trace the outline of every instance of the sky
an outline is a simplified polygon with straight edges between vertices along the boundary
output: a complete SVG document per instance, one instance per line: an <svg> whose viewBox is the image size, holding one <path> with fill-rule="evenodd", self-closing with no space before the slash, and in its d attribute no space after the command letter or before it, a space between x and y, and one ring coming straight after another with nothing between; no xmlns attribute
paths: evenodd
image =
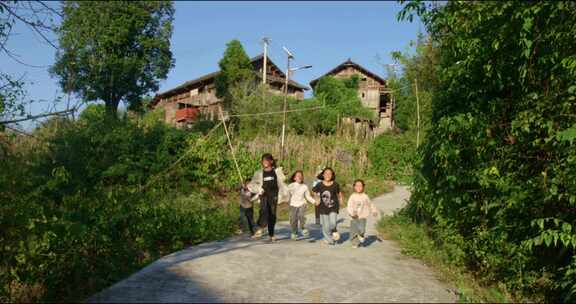
<svg viewBox="0 0 576 304"><path fill-rule="evenodd" d="M419 31L425 31L420 22L397 21L396 15L402 6L396 2L357 1L283 2L246 1L228 2L222 1L198 2L175 1L174 31L171 42L175 65L165 80L160 81L159 92L165 91L187 81L218 70L218 62L224 53L226 42L237 38L243 45L248 55L252 57L263 52L262 37L269 37L271 41L268 52L272 61L284 69L287 59L281 48L285 45L294 55L293 66L312 65L311 69L296 71L291 78L309 87L309 81L322 75L349 58L375 73L387 77L382 64L394 63L389 53L398 50L406 51L410 41L415 39ZM20 64L4 54L0 54L0 71L17 77L24 76L28 98L37 101L28 108L34 114L49 110L50 103L58 96L63 96L56 80L49 76L48 67L54 63L56 50L19 22L14 29L7 46L23 63L41 67L31 67ZM25 129L33 128L33 122L19 125ZM60 104L56 109L63 109L66 105Z"/></svg>

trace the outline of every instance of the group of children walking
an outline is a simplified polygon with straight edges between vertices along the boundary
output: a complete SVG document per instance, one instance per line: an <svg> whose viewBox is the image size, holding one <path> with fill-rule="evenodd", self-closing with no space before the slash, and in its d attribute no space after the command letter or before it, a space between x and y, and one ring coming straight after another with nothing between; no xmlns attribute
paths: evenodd
<svg viewBox="0 0 576 304"><path fill-rule="evenodd" d="M243 184L240 190L240 211L241 221L247 225L253 239L261 237L267 227L270 242L275 242L276 209L280 202L289 201L289 208L291 232L291 239L297 240L299 231L305 237L309 237L309 231L306 227L306 211L308 203L315 206L316 223L321 225L324 244L334 245L339 241L340 235L337 229L337 221L341 203L344 199L340 186L336 181L336 176L334 170L328 167L321 170L317 176L311 192L304 182L303 171L297 170L290 178L290 183L287 187L284 182L285 177L281 169L275 167L275 161L271 154L264 154L261 159L262 169L256 171L251 179L247 179ZM355 249L364 243L367 219L371 215L380 218L380 212L373 204L367 194L364 193L365 183L359 179L353 183L354 193L350 195L346 209L347 213L350 218L350 240ZM253 222L253 210L254 202L259 200L260 204L258 223Z"/></svg>

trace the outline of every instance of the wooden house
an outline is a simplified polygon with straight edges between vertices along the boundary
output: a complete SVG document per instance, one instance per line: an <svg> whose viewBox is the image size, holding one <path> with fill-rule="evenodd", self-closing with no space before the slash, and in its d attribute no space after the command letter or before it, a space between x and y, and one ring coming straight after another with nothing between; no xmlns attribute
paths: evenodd
<svg viewBox="0 0 576 304"><path fill-rule="evenodd" d="M359 96L363 105L373 111L377 120L374 128L376 133L393 128L393 106L390 92L387 87L385 79L354 62L349 59L320 77L310 82L311 87L314 88L319 79L326 76L332 76L336 78L347 78L357 74L360 80L358 91ZM350 119L346 119L348 122Z"/></svg>
<svg viewBox="0 0 576 304"><path fill-rule="evenodd" d="M156 95L148 107L154 109L159 108L165 110L165 121L170 124L177 126L182 126L194 121L200 115L210 119L218 119L218 110L221 100L216 96L215 79L219 72L217 71L186 82L176 87ZM285 82L285 73L267 57L267 84L271 92L283 95ZM309 88L292 80L288 82L288 95L300 100L304 99L304 91ZM251 59L252 65L260 82L263 72L263 55L259 55Z"/></svg>

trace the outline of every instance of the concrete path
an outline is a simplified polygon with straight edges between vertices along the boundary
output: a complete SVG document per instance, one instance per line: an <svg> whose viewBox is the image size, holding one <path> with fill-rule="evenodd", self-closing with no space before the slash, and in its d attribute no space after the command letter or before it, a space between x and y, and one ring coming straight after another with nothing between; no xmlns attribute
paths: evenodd
<svg viewBox="0 0 576 304"><path fill-rule="evenodd" d="M290 233L288 223L282 222L277 227L279 242L272 244L264 240L252 241L245 237L237 237L191 247L164 257L126 279L90 298L89 302L381 302L455 302L456 298L447 289L422 262L402 255L398 247L391 241L378 241L375 235L374 219L368 221L368 247L354 249L347 240L349 222L342 211L338 227L344 243L334 246L323 245L319 242L321 233L318 227L311 226L311 238L294 241L289 239ZM377 206L385 214L389 214L404 204L410 193L406 187L397 186L395 191L373 199Z"/></svg>

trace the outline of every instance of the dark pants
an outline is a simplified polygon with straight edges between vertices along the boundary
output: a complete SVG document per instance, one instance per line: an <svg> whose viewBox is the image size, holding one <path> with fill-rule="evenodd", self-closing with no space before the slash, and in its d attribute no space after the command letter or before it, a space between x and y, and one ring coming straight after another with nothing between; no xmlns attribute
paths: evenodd
<svg viewBox="0 0 576 304"><path fill-rule="evenodd" d="M244 231L245 230L247 225L252 236L254 233L254 224L253 215L254 211L253 207L249 208L245 208L241 206L240 207L240 220Z"/></svg>
<svg viewBox="0 0 576 304"><path fill-rule="evenodd" d="M320 219L319 206L316 206L315 204L315 223L318 224L320 223Z"/></svg>
<svg viewBox="0 0 576 304"><path fill-rule="evenodd" d="M274 236L274 231L276 220L277 196L267 196L265 195L260 198L260 210L258 222L258 225L262 228L268 227L269 236Z"/></svg>

